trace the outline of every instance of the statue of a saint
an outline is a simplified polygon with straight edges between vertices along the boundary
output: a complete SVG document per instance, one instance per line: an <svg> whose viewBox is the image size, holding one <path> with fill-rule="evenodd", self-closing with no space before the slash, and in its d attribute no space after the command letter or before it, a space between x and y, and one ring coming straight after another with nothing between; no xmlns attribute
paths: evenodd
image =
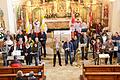
<svg viewBox="0 0 120 80"><path fill-rule="evenodd" d="M39 29L40 26L40 23L38 19L36 19L33 23L35 33L39 33L40 29L39 31L40 27Z"/></svg>

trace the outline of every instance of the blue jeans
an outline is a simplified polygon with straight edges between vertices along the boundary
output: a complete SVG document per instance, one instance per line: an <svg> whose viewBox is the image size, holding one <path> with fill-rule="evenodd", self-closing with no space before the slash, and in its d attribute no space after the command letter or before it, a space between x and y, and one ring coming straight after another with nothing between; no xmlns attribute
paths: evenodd
<svg viewBox="0 0 120 80"><path fill-rule="evenodd" d="M77 34L77 40L79 44L80 41L80 33Z"/></svg>
<svg viewBox="0 0 120 80"><path fill-rule="evenodd" d="M120 65L120 43L117 43L118 48L117 57L117 63L119 63Z"/></svg>
<svg viewBox="0 0 120 80"><path fill-rule="evenodd" d="M117 63L119 63L120 65L120 52L117 52Z"/></svg>
<svg viewBox="0 0 120 80"><path fill-rule="evenodd" d="M38 66L39 62L39 52L35 52L33 56L35 60L35 66Z"/></svg>
<svg viewBox="0 0 120 80"><path fill-rule="evenodd" d="M72 61L71 52L67 50L65 50L65 64L68 64L68 55L70 59L70 63L72 66Z"/></svg>

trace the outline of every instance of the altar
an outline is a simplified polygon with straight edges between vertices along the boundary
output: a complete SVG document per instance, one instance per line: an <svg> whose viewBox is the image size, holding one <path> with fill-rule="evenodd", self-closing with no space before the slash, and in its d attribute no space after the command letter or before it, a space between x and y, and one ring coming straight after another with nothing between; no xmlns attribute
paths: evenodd
<svg viewBox="0 0 120 80"><path fill-rule="evenodd" d="M92 23L93 21L98 20L101 22L103 20L104 16L104 12L108 12L106 7L105 10L102 5L103 3L97 0L92 0L94 1L88 0L83 0L85 1L77 0L79 1L71 0L73 1L69 0L42 0L44 1L36 0L28 0L24 1L20 7L19 11L17 12L19 13L17 17L19 17L16 19L21 20L21 23L19 23L16 25L24 26L24 28L26 27L26 23L28 23L28 20L30 24L34 22L37 19L40 23L40 25L42 25L43 17L44 16L46 24L47 24L48 30L51 29L55 30L57 29L61 30L62 29L69 29L69 22L71 21L72 15L73 14L74 14L76 19L81 18L88 23ZM34 25L32 25L32 28L34 28Z"/></svg>
<svg viewBox="0 0 120 80"><path fill-rule="evenodd" d="M53 19L46 19L45 22L47 25L48 29L60 30L61 29L69 29L70 23L71 20L66 18L55 18Z"/></svg>

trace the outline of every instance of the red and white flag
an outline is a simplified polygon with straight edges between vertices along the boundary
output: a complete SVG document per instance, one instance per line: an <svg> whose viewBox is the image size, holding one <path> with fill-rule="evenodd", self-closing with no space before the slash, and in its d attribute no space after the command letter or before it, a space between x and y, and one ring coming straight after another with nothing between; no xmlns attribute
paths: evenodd
<svg viewBox="0 0 120 80"><path fill-rule="evenodd" d="M72 11L72 18L71 23L74 24L75 22L75 15Z"/></svg>

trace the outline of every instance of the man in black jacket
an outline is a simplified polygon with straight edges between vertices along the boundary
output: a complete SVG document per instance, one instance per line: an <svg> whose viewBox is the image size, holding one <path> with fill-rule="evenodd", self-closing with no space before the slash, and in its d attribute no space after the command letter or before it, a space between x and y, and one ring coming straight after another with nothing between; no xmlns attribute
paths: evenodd
<svg viewBox="0 0 120 80"><path fill-rule="evenodd" d="M46 45L47 35L46 34L42 29L41 32L40 31L38 38L39 38L39 42L40 41L44 51L44 57L46 57ZM42 47L41 49L41 55L42 53Z"/></svg>

